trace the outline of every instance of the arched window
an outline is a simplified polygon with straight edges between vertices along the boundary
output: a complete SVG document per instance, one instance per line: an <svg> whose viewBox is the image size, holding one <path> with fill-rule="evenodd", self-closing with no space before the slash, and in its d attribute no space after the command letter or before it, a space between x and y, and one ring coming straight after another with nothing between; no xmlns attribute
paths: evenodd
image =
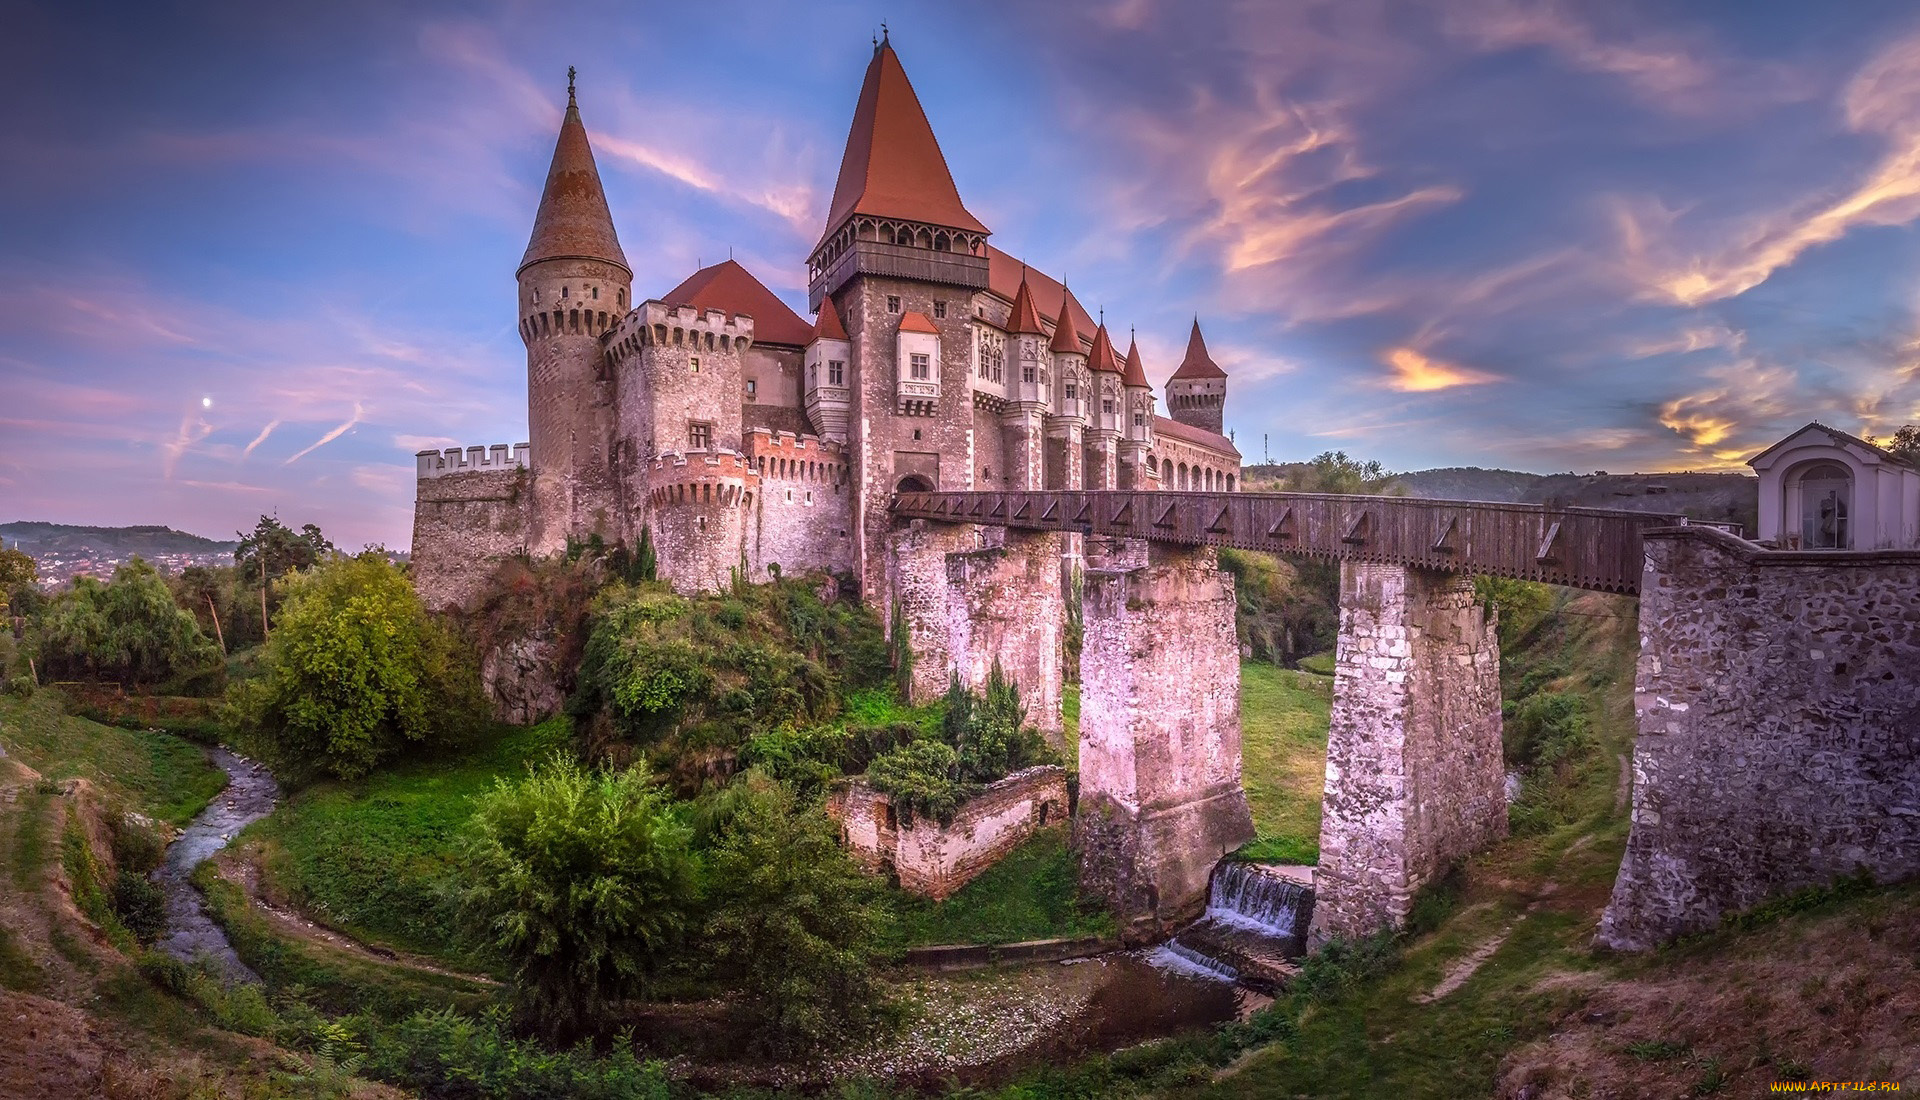
<svg viewBox="0 0 1920 1100"><path fill-rule="evenodd" d="M1177 476L1175 482L1175 488L1182 490L1186 490L1191 488L1188 467L1182 462L1177 469Z"/></svg>
<svg viewBox="0 0 1920 1100"><path fill-rule="evenodd" d="M1235 491L1235 474L1227 474L1225 481L1225 490L1230 493Z"/></svg>
<svg viewBox="0 0 1920 1100"><path fill-rule="evenodd" d="M1800 545L1807 549L1847 549L1851 546L1852 474L1843 464L1822 461L1809 464L1790 475L1787 485L1789 516L1796 513L1790 506L1797 493Z"/></svg>
<svg viewBox="0 0 1920 1100"><path fill-rule="evenodd" d="M896 493L917 492L931 492L936 488L928 479L920 475L910 475L901 479L896 486Z"/></svg>

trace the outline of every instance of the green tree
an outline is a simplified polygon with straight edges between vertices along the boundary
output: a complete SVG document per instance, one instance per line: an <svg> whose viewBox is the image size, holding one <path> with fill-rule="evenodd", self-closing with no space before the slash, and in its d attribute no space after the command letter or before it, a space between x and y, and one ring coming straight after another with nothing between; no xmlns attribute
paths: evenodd
<svg viewBox="0 0 1920 1100"><path fill-rule="evenodd" d="M256 580L261 576L263 563L265 576L270 580L290 572L308 570L335 552L335 546L326 539L317 525L306 524L296 533L274 517L262 515L252 533L238 532L239 544L234 553L236 564L242 573Z"/></svg>
<svg viewBox="0 0 1920 1100"><path fill-rule="evenodd" d="M283 605L262 658L262 676L234 687L230 694L234 720L261 739L275 764L297 779L324 771L346 779L363 775L410 743L450 740L481 719L479 689L471 660L452 632L430 616L399 567L371 551L352 558L337 558L287 580Z"/></svg>
<svg viewBox="0 0 1920 1100"><path fill-rule="evenodd" d="M25 618L37 615L44 602L35 586L38 576L36 559L19 549L0 547L0 620L15 616ZM8 625L0 621L0 628Z"/></svg>
<svg viewBox="0 0 1920 1100"><path fill-rule="evenodd" d="M959 780L970 783L992 782L1025 767L1052 761L1053 755L1038 732L1025 724L1025 711L1015 683L1007 677L996 659L984 694L976 697L961 685L956 675L950 681L941 730L946 741L956 750Z"/></svg>
<svg viewBox="0 0 1920 1100"><path fill-rule="evenodd" d="M959 780L959 758L953 748L943 742L929 739L910 742L875 758L864 775L866 783L888 796L905 823L918 814L944 822L951 822L960 804L972 793L972 789Z"/></svg>
<svg viewBox="0 0 1920 1100"><path fill-rule="evenodd" d="M874 967L889 917L879 900L877 882L859 871L839 845L834 826L819 807L801 802L788 786L751 771L723 792L706 853L709 908L702 939L720 977L737 991L755 1043L767 1054L789 1056L845 1039L873 1025L882 998Z"/></svg>
<svg viewBox="0 0 1920 1100"><path fill-rule="evenodd" d="M137 558L117 568L109 584L86 577L77 578L71 589L54 598L40 619L37 641L40 662L51 676L112 678L146 685L218 662L218 654L213 642L201 632L196 620L176 605L165 581L152 566Z"/></svg>
<svg viewBox="0 0 1920 1100"><path fill-rule="evenodd" d="M1920 463L1920 425L1910 424L1898 429L1891 438L1884 441L1875 441L1892 453L1910 461Z"/></svg>
<svg viewBox="0 0 1920 1100"><path fill-rule="evenodd" d="M1328 451L1318 455L1288 477L1284 487L1287 491L1298 492L1342 494L1388 494L1394 490L1394 475L1376 460L1361 460L1349 457L1344 451Z"/></svg>
<svg viewBox="0 0 1920 1100"><path fill-rule="evenodd" d="M487 943L508 959L516 979L516 996L524 1016L553 1038L566 1038L604 1028L617 1001L644 994L688 932L698 902L698 869L689 829L675 814L668 796L642 770L586 770L570 758L556 757L517 782L502 781L480 800L466 848L467 882L464 903L471 922Z"/></svg>

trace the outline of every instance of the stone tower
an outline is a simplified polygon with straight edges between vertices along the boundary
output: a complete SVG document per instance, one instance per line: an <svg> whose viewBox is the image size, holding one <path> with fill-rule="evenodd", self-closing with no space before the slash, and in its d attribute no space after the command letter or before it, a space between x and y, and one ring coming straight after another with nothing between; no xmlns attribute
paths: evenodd
<svg viewBox="0 0 1920 1100"><path fill-rule="evenodd" d="M850 345L848 429L853 479L854 567L863 595L885 602L890 499L899 486L965 490L975 487L975 409L969 381L973 361L973 297L989 285L988 229L965 208L919 100L889 42L877 44L861 88L822 238L810 257L810 305L817 310L830 298Z"/></svg>
<svg viewBox="0 0 1920 1100"><path fill-rule="evenodd" d="M1159 488L1158 481L1150 456L1154 446L1153 422L1156 414L1151 386L1146 375L1136 340L1130 337L1130 346L1124 361L1122 374L1123 420L1118 452L1119 464L1119 488L1141 490Z"/></svg>
<svg viewBox="0 0 1920 1100"><path fill-rule="evenodd" d="M528 388L533 500L529 548L542 553L563 548L567 539L598 533L610 540L618 536L618 493L610 453L614 418L612 383L602 363L599 337L618 324L630 305L631 272L619 243L575 97L570 73L567 105L529 244L517 272L520 330L528 352Z"/></svg>
<svg viewBox="0 0 1920 1100"><path fill-rule="evenodd" d="M1223 435L1223 412L1227 375L1209 356L1196 317L1184 359L1167 383L1169 416L1178 422Z"/></svg>

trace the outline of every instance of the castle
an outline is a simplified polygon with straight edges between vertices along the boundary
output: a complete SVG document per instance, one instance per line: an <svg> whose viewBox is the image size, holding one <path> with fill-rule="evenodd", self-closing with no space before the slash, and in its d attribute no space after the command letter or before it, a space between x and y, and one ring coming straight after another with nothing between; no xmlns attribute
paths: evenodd
<svg viewBox="0 0 1920 1100"><path fill-rule="evenodd" d="M1136 343L1121 353L1103 320L1096 323L1067 287L988 243L990 232L964 205L923 109L889 41L880 41L866 71L823 233L809 258L809 324L735 260L703 268L660 297L637 301L572 86L530 241L517 271L519 331L527 349L530 443L418 452L413 559L416 582L433 607L464 606L476 596L495 558L515 552L550 553L582 540L636 545L644 528L655 545L660 575L682 591L717 590L740 568L757 581L779 570L850 574L862 595L884 592L890 502L897 491L996 489L1236 489L1241 456L1221 430L1227 375L1209 356L1196 318L1184 359L1167 384L1168 417L1160 416Z"/></svg>

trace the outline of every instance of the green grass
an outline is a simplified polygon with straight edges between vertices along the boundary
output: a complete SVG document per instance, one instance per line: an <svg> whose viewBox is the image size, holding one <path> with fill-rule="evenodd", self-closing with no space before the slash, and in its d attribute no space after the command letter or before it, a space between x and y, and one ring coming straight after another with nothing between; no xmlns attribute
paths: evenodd
<svg viewBox="0 0 1920 1100"><path fill-rule="evenodd" d="M1080 684L1068 683L1063 686L1062 701L1063 723L1063 753L1069 770L1077 771L1081 694Z"/></svg>
<svg viewBox="0 0 1920 1100"><path fill-rule="evenodd" d="M1065 825L1045 828L943 902L935 902L896 891L891 898L903 946L968 943L1007 943L1049 938L1115 934L1115 927L1111 914L1082 906L1077 889L1077 872Z"/></svg>
<svg viewBox="0 0 1920 1100"><path fill-rule="evenodd" d="M131 809L177 824L185 824L225 786L225 775L209 763L197 747L170 734L116 728L63 713L60 692L42 689L28 699L0 695L0 747L53 783L82 776L108 792L122 795Z"/></svg>
<svg viewBox="0 0 1920 1100"><path fill-rule="evenodd" d="M445 959L465 968L479 965L462 950L451 919L450 884L459 834L473 813L474 800L501 779L521 776L529 766L568 746L569 722L561 717L531 728L503 730L488 736L464 755L401 763L355 783L327 782L295 792L273 815L251 827L247 835L263 843L269 883L291 896L302 909L355 937Z"/></svg>
<svg viewBox="0 0 1920 1100"><path fill-rule="evenodd" d="M1317 675L1329 677L1335 675L1336 654L1330 650L1302 658L1297 661L1298 668Z"/></svg>
<svg viewBox="0 0 1920 1100"><path fill-rule="evenodd" d="M1241 858L1288 863L1317 864L1323 781L1331 697L1304 684L1299 673L1262 663L1243 662L1241 685L1243 781L1258 838L1239 853Z"/></svg>

